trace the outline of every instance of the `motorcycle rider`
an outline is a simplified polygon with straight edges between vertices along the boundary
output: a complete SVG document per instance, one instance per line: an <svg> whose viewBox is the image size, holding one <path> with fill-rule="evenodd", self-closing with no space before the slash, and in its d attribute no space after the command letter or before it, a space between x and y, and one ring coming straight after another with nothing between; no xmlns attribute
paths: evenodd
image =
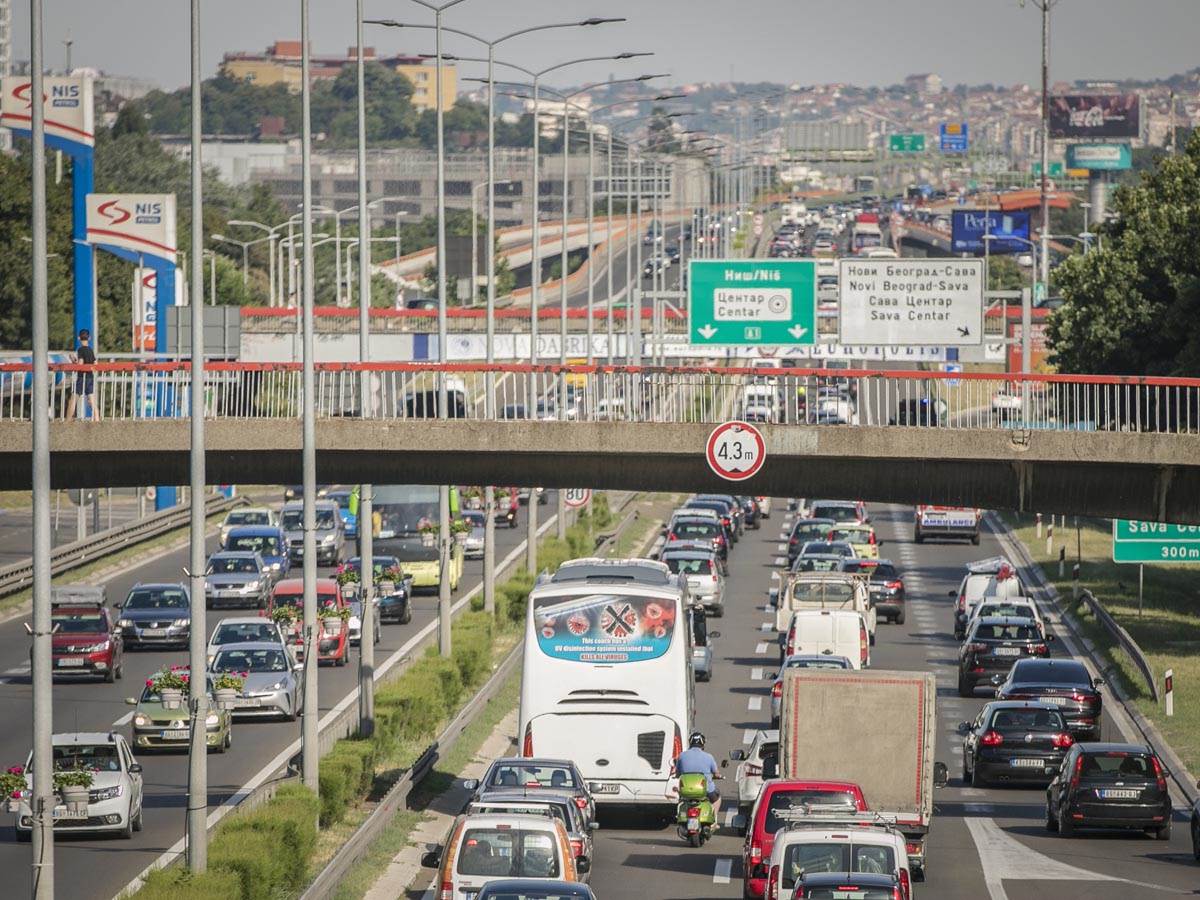
<svg viewBox="0 0 1200 900"><path fill-rule="evenodd" d="M715 785L715 779L721 778L715 758L704 750L706 739L702 732L695 731L689 736L688 749L682 752L673 762L676 777L687 774L702 774L706 777L707 798L712 806L714 817L718 813L720 805L720 794Z"/></svg>

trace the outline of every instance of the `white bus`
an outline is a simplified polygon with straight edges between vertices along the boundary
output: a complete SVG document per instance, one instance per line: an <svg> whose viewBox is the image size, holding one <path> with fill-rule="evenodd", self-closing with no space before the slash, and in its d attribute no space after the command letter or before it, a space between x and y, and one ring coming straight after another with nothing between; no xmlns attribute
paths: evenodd
<svg viewBox="0 0 1200 900"><path fill-rule="evenodd" d="M641 559L585 559L565 562L553 577L543 576L529 597L519 722L523 757L572 758L588 781L599 804L673 809L676 801L671 766L692 729L694 706L691 635L686 614L689 598L686 580L672 574L664 563Z"/></svg>

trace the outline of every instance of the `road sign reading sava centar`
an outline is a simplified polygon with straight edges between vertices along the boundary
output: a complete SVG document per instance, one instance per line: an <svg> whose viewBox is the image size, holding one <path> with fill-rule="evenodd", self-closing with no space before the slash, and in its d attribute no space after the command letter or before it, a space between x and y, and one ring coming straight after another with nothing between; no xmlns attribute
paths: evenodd
<svg viewBox="0 0 1200 900"><path fill-rule="evenodd" d="M839 277L840 295L839 342L843 344L897 346L931 345L944 346L980 345L983 337L983 260L950 259L900 260L876 259L841 259Z"/></svg>
<svg viewBox="0 0 1200 900"><path fill-rule="evenodd" d="M1133 520L1113 520L1113 561L1119 563L1146 563L1187 562L1200 563L1200 525L1181 525Z"/></svg>
<svg viewBox="0 0 1200 900"><path fill-rule="evenodd" d="M816 298L815 263L810 260L694 260L689 260L689 330L691 343L705 345L812 345L815 341Z"/></svg>

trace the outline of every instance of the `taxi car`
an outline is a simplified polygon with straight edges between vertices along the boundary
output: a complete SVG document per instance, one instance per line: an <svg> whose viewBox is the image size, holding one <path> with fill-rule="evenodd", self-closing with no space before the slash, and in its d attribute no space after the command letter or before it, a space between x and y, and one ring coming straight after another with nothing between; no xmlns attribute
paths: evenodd
<svg viewBox="0 0 1200 900"><path fill-rule="evenodd" d="M832 527L827 536L828 541L845 541L853 547L858 557L863 558L878 558L880 543L877 539L874 528L867 524L857 524L843 523Z"/></svg>

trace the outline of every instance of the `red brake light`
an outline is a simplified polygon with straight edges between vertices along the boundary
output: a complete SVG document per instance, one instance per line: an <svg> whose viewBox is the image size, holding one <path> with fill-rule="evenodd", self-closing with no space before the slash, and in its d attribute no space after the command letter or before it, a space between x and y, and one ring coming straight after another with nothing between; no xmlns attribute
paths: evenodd
<svg viewBox="0 0 1200 900"><path fill-rule="evenodd" d="M687 814L689 818L698 818L701 811L699 807L689 807Z"/></svg>
<svg viewBox="0 0 1200 900"><path fill-rule="evenodd" d="M1081 754L1077 759L1075 770L1070 783L1070 787L1073 789L1077 788L1080 780L1083 764L1083 754Z"/></svg>
<svg viewBox="0 0 1200 900"><path fill-rule="evenodd" d="M966 602L965 594L959 594L957 601L957 611L961 612L965 612Z"/></svg>
<svg viewBox="0 0 1200 900"><path fill-rule="evenodd" d="M672 758L672 760L676 759L683 753L682 738L678 725L676 725L674 731Z"/></svg>
<svg viewBox="0 0 1200 900"><path fill-rule="evenodd" d="M576 806L580 809L586 809L587 805L587 800L585 797L581 797L577 796L574 799Z"/></svg>
<svg viewBox="0 0 1200 900"><path fill-rule="evenodd" d="M866 666L869 655L869 638L864 624L860 622L860 659L861 665Z"/></svg>
<svg viewBox="0 0 1200 900"><path fill-rule="evenodd" d="M773 686L772 691L772 696L776 698L780 698L782 694L782 681L776 681Z"/></svg>
<svg viewBox="0 0 1200 900"><path fill-rule="evenodd" d="M982 735L980 739L981 745L991 747L1000 746L1003 742L1003 736L994 730L989 730Z"/></svg>
<svg viewBox="0 0 1200 900"><path fill-rule="evenodd" d="M1159 761L1156 756L1151 756L1151 761L1155 774L1157 786L1160 791L1167 792L1167 786L1164 772Z"/></svg>
<svg viewBox="0 0 1200 900"><path fill-rule="evenodd" d="M899 873L900 877L900 891L904 899L907 900L911 897L911 885L909 871L905 868L901 868Z"/></svg>
<svg viewBox="0 0 1200 900"><path fill-rule="evenodd" d="M748 763L745 768L745 774L749 776L762 776L762 767L760 766Z"/></svg>
<svg viewBox="0 0 1200 900"><path fill-rule="evenodd" d="M525 730L522 753L524 757L529 758L533 757L534 753L533 749L532 724L528 723Z"/></svg>
<svg viewBox="0 0 1200 900"><path fill-rule="evenodd" d="M906 844L906 854L911 856L916 855L921 856L922 848L919 842L909 841Z"/></svg>
<svg viewBox="0 0 1200 900"><path fill-rule="evenodd" d="M799 539L795 537L791 537L789 541L790 546L791 545L795 545L799 543Z"/></svg>
<svg viewBox="0 0 1200 900"><path fill-rule="evenodd" d="M900 580L894 580L886 583L886 588L890 590L900 590L903 586L903 582Z"/></svg>
<svg viewBox="0 0 1200 900"><path fill-rule="evenodd" d="M674 541L678 539L677 536L674 532L670 532L668 535L668 541Z"/></svg>
<svg viewBox="0 0 1200 900"><path fill-rule="evenodd" d="M988 650L988 644L974 642L967 645L966 650L969 652L982 652Z"/></svg>
<svg viewBox="0 0 1200 900"><path fill-rule="evenodd" d="M439 893L439 900L454 900L454 896L453 883L450 881L443 881L441 885L441 889Z"/></svg>
<svg viewBox="0 0 1200 900"><path fill-rule="evenodd" d="M1072 737L1069 733L1061 733L1053 736L1052 741L1052 746L1057 749L1068 749L1073 745L1074 741Z"/></svg>
<svg viewBox="0 0 1200 900"><path fill-rule="evenodd" d="M583 844L582 840L576 839L571 839L570 842L573 857L577 857L583 854Z"/></svg>
<svg viewBox="0 0 1200 900"><path fill-rule="evenodd" d="M1028 647L1028 650L1031 654L1039 656L1044 656L1048 655L1048 649L1047 645L1043 643L1043 644L1032 645Z"/></svg>
<svg viewBox="0 0 1200 900"><path fill-rule="evenodd" d="M769 871L768 879L768 884L766 900L778 900L778 884L780 871L780 867L776 866L772 866Z"/></svg>

